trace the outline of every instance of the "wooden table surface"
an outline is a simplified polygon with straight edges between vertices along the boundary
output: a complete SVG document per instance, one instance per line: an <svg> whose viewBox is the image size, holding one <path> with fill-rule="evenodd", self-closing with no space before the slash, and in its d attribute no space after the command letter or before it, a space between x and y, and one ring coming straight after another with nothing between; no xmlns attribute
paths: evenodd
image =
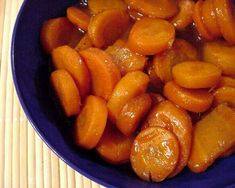
<svg viewBox="0 0 235 188"><path fill-rule="evenodd" d="M32 128L19 104L13 84L10 62L10 48L12 32L15 20L19 9L23 1L24 0L0 0L0 188L35 188L60 188L100 188L102 187L84 177L73 170L57 157L42 141Z"/></svg>

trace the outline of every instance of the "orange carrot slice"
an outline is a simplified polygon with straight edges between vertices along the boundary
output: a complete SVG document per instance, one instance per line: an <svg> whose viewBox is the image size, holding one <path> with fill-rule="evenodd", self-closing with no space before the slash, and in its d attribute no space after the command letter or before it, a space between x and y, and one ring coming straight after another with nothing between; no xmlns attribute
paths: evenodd
<svg viewBox="0 0 235 188"><path fill-rule="evenodd" d="M228 103L230 106L235 107L235 88L231 87L223 87L219 88L213 93L214 97L214 106L216 106L223 103Z"/></svg>
<svg viewBox="0 0 235 188"><path fill-rule="evenodd" d="M220 80L218 85L216 86L219 87L231 87L235 88L235 79L231 77L223 76L222 76Z"/></svg>
<svg viewBox="0 0 235 188"><path fill-rule="evenodd" d="M85 34L83 38L78 42L75 48L76 52L77 50L78 52L89 48L92 47L92 42L88 35L89 34Z"/></svg>

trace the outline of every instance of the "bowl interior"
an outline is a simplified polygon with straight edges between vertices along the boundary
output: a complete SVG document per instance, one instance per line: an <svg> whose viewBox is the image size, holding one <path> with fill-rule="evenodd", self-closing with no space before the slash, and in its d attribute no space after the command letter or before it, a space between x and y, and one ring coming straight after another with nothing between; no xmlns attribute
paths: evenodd
<svg viewBox="0 0 235 188"><path fill-rule="evenodd" d="M72 142L71 135L72 130L71 121L66 119L55 104L51 96L49 85L49 77L50 71L49 66L50 58L44 55L41 49L39 39L40 28L45 20L56 17L65 15L66 7L76 4L80 1L74 0L25 0L18 17L15 28L12 41L12 66L13 76L17 92L21 103L28 118L31 122L35 129L41 137L56 154L74 169L91 179L108 187L169 187L199 187L223 187L230 186L235 183L235 155L226 159L221 159L214 164L207 172L200 174L193 174L187 168L178 176L159 184L153 183L147 183L138 179L132 171L129 165L117 166L112 166L105 163L98 157L94 151L85 151L74 146Z"/></svg>

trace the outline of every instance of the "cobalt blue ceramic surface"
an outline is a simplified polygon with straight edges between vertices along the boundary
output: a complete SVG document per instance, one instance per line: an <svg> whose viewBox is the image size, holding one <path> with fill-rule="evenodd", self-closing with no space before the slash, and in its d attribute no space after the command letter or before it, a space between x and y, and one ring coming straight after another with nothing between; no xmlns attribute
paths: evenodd
<svg viewBox="0 0 235 188"><path fill-rule="evenodd" d="M91 152L85 151L74 146L72 142L71 135L72 128L70 122L64 118L56 106L52 99L48 83L49 77L49 58L43 54L40 46L39 39L40 28L45 20L64 15L67 7L78 3L78 0L25 0L20 12L16 23L12 41L12 71L16 89L21 103L28 118L37 132L53 151L70 166L82 174L95 181L108 187L133 188L148 188L153 187L158 188L169 187L196 188L235 187L235 155L226 159L222 159L216 162L207 172L200 174L193 174L187 168L177 177L163 182L159 184L155 183L147 183L139 180L131 170L130 166L113 166L106 164L99 159L95 152Z"/></svg>

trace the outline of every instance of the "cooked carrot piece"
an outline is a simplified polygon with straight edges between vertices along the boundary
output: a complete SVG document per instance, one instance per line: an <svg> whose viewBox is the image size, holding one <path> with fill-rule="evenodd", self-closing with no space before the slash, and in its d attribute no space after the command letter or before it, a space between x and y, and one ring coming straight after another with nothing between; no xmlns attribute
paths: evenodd
<svg viewBox="0 0 235 188"><path fill-rule="evenodd" d="M136 138L132 147L131 154L130 158L132 167L136 174L142 179L148 181L160 182L167 178L174 170L176 166L179 159L179 153L180 148L177 139L174 134L167 130L162 128L156 127L150 127L145 130L140 132Z"/></svg>
<svg viewBox="0 0 235 188"><path fill-rule="evenodd" d="M135 23L130 32L130 34L128 40L128 47L132 50L140 54L145 55L153 55L157 53L159 53L171 47L174 41L175 37L175 30L173 25L169 22L165 20L159 19L143 18Z"/></svg>
<svg viewBox="0 0 235 188"><path fill-rule="evenodd" d="M168 82L164 87L164 94L169 100L173 102L177 105L181 107L186 110L197 113L206 111L211 107L213 100L213 95L208 92L208 91L200 89L197 90L193 89L186 89L179 86L175 83L172 81L170 82Z"/></svg>
<svg viewBox="0 0 235 188"><path fill-rule="evenodd" d="M202 6L202 18L205 25L205 28L210 32L213 37L217 37L221 36L221 34L219 26L217 20L217 18L214 5L214 0L205 0Z"/></svg>
<svg viewBox="0 0 235 188"><path fill-rule="evenodd" d="M119 131L115 126L108 124L96 148L97 153L98 152L102 159L111 164L123 164L128 162L130 158L131 149L134 141L134 136L127 137L125 136L121 133Z"/></svg>
<svg viewBox="0 0 235 188"><path fill-rule="evenodd" d="M90 79L90 75L88 71L88 68L79 55L75 50L68 46L62 46L57 48L52 51L52 58L53 66L57 69L64 69L69 72L75 81L76 84L79 90L80 94L82 98L86 97L90 90L90 83L91 83Z"/></svg>
<svg viewBox="0 0 235 188"><path fill-rule="evenodd" d="M145 115L146 115L150 108L152 103L151 98L148 94L142 94L132 99L125 104L122 109L117 119L116 124L117 128L125 135L128 136L132 135L137 128L140 122Z"/></svg>
<svg viewBox="0 0 235 188"><path fill-rule="evenodd" d="M118 69L114 63L113 64L111 56L104 51L101 50L96 48L90 48L80 52L80 54L83 59L87 65L89 71L90 71L92 83L92 93L97 96L101 97L107 100L109 99L115 86L120 79L120 73Z"/></svg>
<svg viewBox="0 0 235 188"><path fill-rule="evenodd" d="M223 76L222 76L220 80L218 85L216 86L219 87L231 87L235 88L235 79L231 77Z"/></svg>
<svg viewBox="0 0 235 188"><path fill-rule="evenodd" d="M171 19L171 23L174 25L177 30L181 30L184 29L193 22L192 16L194 8L194 6L195 2L192 0L179 0L179 11L177 15Z"/></svg>
<svg viewBox="0 0 235 188"><path fill-rule="evenodd" d="M79 92L73 79L68 72L62 69L58 70L57 70L52 73L50 79L52 86L59 100L60 104L63 109L63 110L67 117L74 116L72 115L77 115L80 111L81 102Z"/></svg>
<svg viewBox="0 0 235 188"><path fill-rule="evenodd" d="M202 8L204 1L202 0L198 0L195 5L194 7L193 16L193 20L195 24L198 31L202 37L208 40L212 40L213 38L212 34L208 31L203 22L202 17Z"/></svg>
<svg viewBox="0 0 235 188"><path fill-rule="evenodd" d="M91 11L93 14L97 14L104 11L112 9L117 9L122 11L126 11L127 9L127 4L122 0L111 0L113 1L107 0L89 0L88 2L88 6Z"/></svg>
<svg viewBox="0 0 235 188"><path fill-rule="evenodd" d="M135 71L133 72L127 73L117 84L114 89L110 98L107 105L108 106L109 114L109 119L115 124L116 120L120 113L124 105L131 99L145 92L148 84L149 82L149 77L144 73L140 71ZM105 81L101 83L108 83L106 82Z"/></svg>
<svg viewBox="0 0 235 188"><path fill-rule="evenodd" d="M191 170L196 173L204 172L208 167L212 165L215 160L223 153L233 146L235 142L235 111L234 111L224 104L220 105L207 115L200 121L194 126L194 134L192 143L192 147L189 161L188 165Z"/></svg>
<svg viewBox="0 0 235 188"><path fill-rule="evenodd" d="M64 17L60 17L60 18L51 19L45 22L42 27L40 35L41 43L43 48L46 53L50 54L53 49L60 46L65 45L66 45L70 42L71 36L74 31L74 27L72 23L68 21L68 19Z"/></svg>
<svg viewBox="0 0 235 188"><path fill-rule="evenodd" d="M234 46L230 46L225 42L221 41L217 41L215 42L209 42L204 44L203 49L203 60L207 62L213 63L222 69L223 74L226 75L231 76L235 76L235 48Z"/></svg>
<svg viewBox="0 0 235 188"><path fill-rule="evenodd" d="M235 107L235 88L231 87L223 87L219 88L213 93L214 97L214 105L216 106L222 103L228 103L230 106Z"/></svg>
<svg viewBox="0 0 235 188"><path fill-rule="evenodd" d="M147 59L146 57L133 52L128 48L126 47L125 43L123 44L121 44L120 39L117 44L117 42L112 46L108 47L106 50L112 57L114 64L116 64L120 71L121 75L124 75L129 72L141 70L142 72L144 68L146 63Z"/></svg>
<svg viewBox="0 0 235 188"><path fill-rule="evenodd" d="M88 48L92 47L92 42L88 35L89 34L85 34L82 39L78 42L75 48L75 50L79 52L79 51L84 50Z"/></svg>
<svg viewBox="0 0 235 188"><path fill-rule="evenodd" d="M152 104L155 105L156 105L164 101L166 99L160 94L159 94L151 92L152 93L149 93L150 96L152 100Z"/></svg>
<svg viewBox="0 0 235 188"><path fill-rule="evenodd" d="M135 21L137 21L143 18L145 16L143 14L135 10L130 8L131 9L128 9L129 16Z"/></svg>
<svg viewBox="0 0 235 188"><path fill-rule="evenodd" d="M75 143L80 146L86 149L91 149L95 148L101 138L106 126L107 119L108 113L105 100L99 97L93 96L91 95L87 97L82 109L82 110L76 121L74 135Z"/></svg>
<svg viewBox="0 0 235 188"><path fill-rule="evenodd" d="M204 62L196 61L187 61L182 63L181 63L174 66L172 70L172 74L175 82L179 85L186 88L193 89L210 88L216 86L216 85L219 81L221 77L221 71L218 67L213 64Z"/></svg>
<svg viewBox="0 0 235 188"><path fill-rule="evenodd" d="M233 146L223 153L222 153L220 157L224 158L228 157L233 154L235 153L235 143Z"/></svg>
<svg viewBox="0 0 235 188"><path fill-rule="evenodd" d="M88 29L88 34L94 46L99 48L106 47L111 44L116 40L117 40L120 35L128 28L129 21L129 17L127 13L123 11L115 9L111 10L108 10L98 14L91 19Z"/></svg>
<svg viewBox="0 0 235 188"><path fill-rule="evenodd" d="M71 22L79 28L83 30L83 31L87 31L88 26L90 21L90 16L88 15L84 12L78 8L73 6L74 7L71 7L67 8L67 17L69 20Z"/></svg>
<svg viewBox="0 0 235 188"><path fill-rule="evenodd" d="M182 109L177 107L172 103L171 102L166 100L162 102L154 107L153 108L149 114L143 126L142 130L146 129L148 127L161 127L171 131L175 134L179 142L180 147L181 149L179 157L179 161L176 168L174 170L170 175L172 177L178 174L187 164L190 153L191 146L192 132L192 124L191 119L187 112Z"/></svg>
<svg viewBox="0 0 235 188"><path fill-rule="evenodd" d="M231 44L235 44L235 23L234 10L234 6L232 0L214 0L214 7L216 11L218 24L221 32L226 41Z"/></svg>
<svg viewBox="0 0 235 188"><path fill-rule="evenodd" d="M178 2L174 0L157 0L153 1L139 0L126 0L126 1L130 8L135 10L147 16L154 18L159 18L166 19L171 17L177 14L178 10Z"/></svg>
<svg viewBox="0 0 235 188"><path fill-rule="evenodd" d="M157 76L159 77L161 81L165 83L172 80L172 67L177 64L183 61L190 60L195 60L198 58L198 54L197 51L194 46L193 46L188 42L182 39L176 39L171 49L167 50L164 52L160 54L155 55L154 58L153 62L155 71Z"/></svg>
<svg viewBox="0 0 235 188"><path fill-rule="evenodd" d="M146 72L149 76L150 80L150 84L155 88L153 89L157 88L160 88L162 85L160 78L158 77L155 71L154 63L152 62L148 62L146 68Z"/></svg>

